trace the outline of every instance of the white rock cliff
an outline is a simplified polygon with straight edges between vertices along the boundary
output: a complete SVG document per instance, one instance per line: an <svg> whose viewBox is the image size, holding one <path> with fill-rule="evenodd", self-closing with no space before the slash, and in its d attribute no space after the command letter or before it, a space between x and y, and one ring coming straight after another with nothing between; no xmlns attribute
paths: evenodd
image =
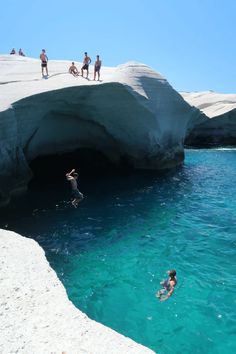
<svg viewBox="0 0 236 354"><path fill-rule="evenodd" d="M68 73L69 61L49 61L48 67L50 76L47 80L41 78L40 60L17 56L0 55L0 142L0 199L7 201L13 192L26 188L28 182L32 176L28 163L38 156L62 153L87 148L101 152L108 160L117 165L124 161L135 168L144 169L159 169L176 166L182 162L184 157L183 143L185 138L186 128L190 120L195 119L199 116L199 111L188 104L169 84L163 77L145 65L131 62L114 68L102 67L101 76L102 82L91 81L81 77L74 77ZM82 64L76 63L79 68Z"/></svg>
<svg viewBox="0 0 236 354"><path fill-rule="evenodd" d="M236 94L222 94L210 91L204 92L194 92L190 93L184 92L180 93L183 97L190 105L195 107L202 111L203 115L196 120L193 120L189 126L189 132L185 142L188 144L198 146L219 145L236 145Z"/></svg>
<svg viewBox="0 0 236 354"><path fill-rule="evenodd" d="M70 302L63 286L49 265L41 248L34 240L23 237L13 232L0 230L0 330L0 354L60 354L64 353L69 354L150 354L154 352L105 326L90 319Z"/></svg>

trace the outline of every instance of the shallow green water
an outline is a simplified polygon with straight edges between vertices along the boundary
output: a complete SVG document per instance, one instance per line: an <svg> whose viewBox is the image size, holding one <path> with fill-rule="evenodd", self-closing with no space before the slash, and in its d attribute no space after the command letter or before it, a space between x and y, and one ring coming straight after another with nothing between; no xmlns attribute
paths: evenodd
<svg viewBox="0 0 236 354"><path fill-rule="evenodd" d="M92 318L109 326L160 353L166 354L181 353L212 353L227 354L236 352L236 180L236 150L191 150L186 152L186 159L183 168L163 176L134 175L98 180L93 185L82 181L80 188L87 196L78 209L74 209L64 202L68 192L60 186L55 186L49 191L34 191L32 195L24 200L17 217L6 215L2 216L2 225L36 239L44 248L51 264L66 287L70 300ZM159 286L159 281L165 277L165 271L171 268L177 269L178 283L174 295L166 302L160 303L154 295Z"/></svg>

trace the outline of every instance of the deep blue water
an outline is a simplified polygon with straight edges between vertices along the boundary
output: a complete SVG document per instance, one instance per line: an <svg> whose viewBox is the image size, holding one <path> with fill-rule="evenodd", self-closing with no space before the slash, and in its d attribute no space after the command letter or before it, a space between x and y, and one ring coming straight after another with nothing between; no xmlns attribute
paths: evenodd
<svg viewBox="0 0 236 354"><path fill-rule="evenodd" d="M66 201L68 197L67 188L60 184L41 188L22 198L1 217L1 225L37 240L44 248L48 259L66 288L70 299L90 317L151 348L159 353L167 354L200 353L228 354L236 353L236 150L188 150L183 168L161 175L133 174L126 176L99 178L92 182L81 181L80 189L87 195L77 210L73 208ZM168 301L161 303L154 297L160 281L166 276L165 271L171 268L176 268L178 277L178 284L173 295Z"/></svg>

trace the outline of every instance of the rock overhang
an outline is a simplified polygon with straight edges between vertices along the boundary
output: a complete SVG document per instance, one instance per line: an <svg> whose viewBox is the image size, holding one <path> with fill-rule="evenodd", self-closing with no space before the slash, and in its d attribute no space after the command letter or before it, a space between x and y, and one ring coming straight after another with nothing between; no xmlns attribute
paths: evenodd
<svg viewBox="0 0 236 354"><path fill-rule="evenodd" d="M189 104L199 109L202 113L201 119L193 120L189 126L188 133L186 137L186 144L191 146L204 147L236 145L236 94L224 94L211 91L206 91L202 92L182 92L181 95Z"/></svg>
<svg viewBox="0 0 236 354"><path fill-rule="evenodd" d="M6 180L10 181L14 170L18 176L14 187L26 185L32 176L29 167L29 162L41 155L55 154L82 149L93 149L102 153L113 163L117 165L126 159L133 168L143 169L160 169L172 167L182 163L184 156L183 143L189 121L199 114L198 110L191 107L183 99L169 84L166 79L145 65L133 62L121 65L116 68L102 68L103 82L97 82L89 81L81 77L75 78L66 72L66 62L50 61L51 75L48 80L39 79L39 61L28 58L16 61L6 56L4 64L8 68L12 66L11 76L5 67L6 75L0 76L1 83L0 90L3 94L3 103L0 113L1 127L1 155L7 168L0 178L0 189L8 195L12 188L6 187ZM25 69L27 78L22 78Z"/></svg>

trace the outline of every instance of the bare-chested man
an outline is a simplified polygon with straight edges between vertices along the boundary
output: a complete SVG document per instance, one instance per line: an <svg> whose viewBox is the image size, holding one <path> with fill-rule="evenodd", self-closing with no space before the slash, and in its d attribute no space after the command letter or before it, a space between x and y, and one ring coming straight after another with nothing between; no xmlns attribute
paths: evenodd
<svg viewBox="0 0 236 354"><path fill-rule="evenodd" d="M40 55L41 64L42 70L42 77L44 77L44 69L46 70L46 74L48 77L48 69L47 67L48 57L47 57L45 49L42 49L42 51Z"/></svg>
<svg viewBox="0 0 236 354"><path fill-rule="evenodd" d="M174 291L174 287L176 286L177 282L176 274L176 270L172 269L172 270L167 271L168 276L169 274L169 279L160 282L163 288L156 293L156 295L159 299L160 301L164 301L168 299L173 293Z"/></svg>
<svg viewBox="0 0 236 354"><path fill-rule="evenodd" d="M79 202L83 200L84 198L83 194L78 190L77 182L78 176L78 175L75 171L75 169L72 169L71 172L67 173L66 175L66 179L71 182L72 194L72 199L73 197L72 204L75 208L77 208Z"/></svg>
<svg viewBox="0 0 236 354"><path fill-rule="evenodd" d="M79 72L77 68L74 63L73 61L72 64L69 69L69 73L73 75L74 76L79 76Z"/></svg>
<svg viewBox="0 0 236 354"><path fill-rule="evenodd" d="M83 70L86 70L87 72L87 77L85 78L88 78L89 70L89 64L91 63L91 59L87 54L87 52L84 53L85 55L83 62L83 67L81 68L82 78L83 76Z"/></svg>
<svg viewBox="0 0 236 354"><path fill-rule="evenodd" d="M96 58L97 58L95 63L94 66L94 80L96 80L96 74L98 74L98 82L100 79L100 70L102 63L102 62L99 57L99 55L97 55Z"/></svg>

